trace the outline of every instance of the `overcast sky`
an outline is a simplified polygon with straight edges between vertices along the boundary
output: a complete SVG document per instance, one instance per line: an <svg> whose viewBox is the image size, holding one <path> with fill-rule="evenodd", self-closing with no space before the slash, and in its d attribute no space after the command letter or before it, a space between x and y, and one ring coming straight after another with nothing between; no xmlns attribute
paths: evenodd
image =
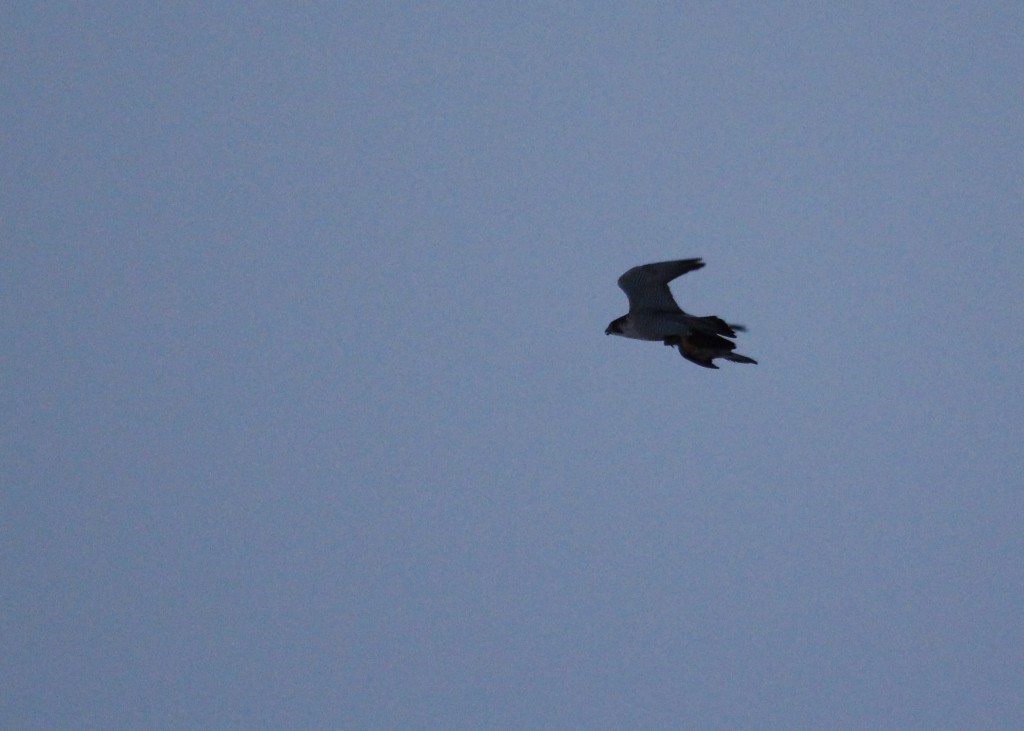
<svg viewBox="0 0 1024 731"><path fill-rule="evenodd" d="M708 729L1021 730L1024 713L1024 4L860 1L856 3L14 3L1 24L0 313L2 324L0 727L12 729ZM746 324L737 349L761 364L700 369L662 345L604 336L607 323L627 310L615 279L637 263L698 256L708 264L673 285L683 309Z"/></svg>

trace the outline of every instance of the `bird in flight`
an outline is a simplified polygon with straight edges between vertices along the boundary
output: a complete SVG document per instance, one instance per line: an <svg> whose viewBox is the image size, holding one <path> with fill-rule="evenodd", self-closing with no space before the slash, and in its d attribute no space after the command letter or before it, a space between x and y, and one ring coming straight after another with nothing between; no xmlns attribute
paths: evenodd
<svg viewBox="0 0 1024 731"><path fill-rule="evenodd" d="M676 303L668 286L669 282L686 273L706 266L700 257L646 264L629 269L618 280L618 286L627 294L630 312L610 322L605 332L639 340L661 341L667 346L677 346L682 357L705 368L719 368L712 362L717 357L734 362L756 364L756 360L733 352L736 346L729 338L734 339L737 333L746 330L742 326L728 323L716 316L699 317L687 314Z"/></svg>

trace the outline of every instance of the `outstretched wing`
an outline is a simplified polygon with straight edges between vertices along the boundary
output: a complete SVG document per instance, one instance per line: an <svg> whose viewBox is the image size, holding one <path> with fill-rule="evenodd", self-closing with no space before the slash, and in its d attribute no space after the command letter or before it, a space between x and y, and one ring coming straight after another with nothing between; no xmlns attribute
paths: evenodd
<svg viewBox="0 0 1024 731"><path fill-rule="evenodd" d="M618 279L618 285L628 296L630 313L642 310L649 310L667 312L682 312L674 299L668 286L669 282L685 273L704 267L704 262L699 258L686 259L646 264L630 269Z"/></svg>

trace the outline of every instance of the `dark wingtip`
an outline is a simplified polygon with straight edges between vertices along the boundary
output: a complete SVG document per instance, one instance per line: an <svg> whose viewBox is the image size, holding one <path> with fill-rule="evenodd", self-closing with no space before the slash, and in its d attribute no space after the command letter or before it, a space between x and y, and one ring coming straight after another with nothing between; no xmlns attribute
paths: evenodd
<svg viewBox="0 0 1024 731"><path fill-rule="evenodd" d="M756 360L743 355L734 353L731 353L724 357L734 362L748 364L759 364Z"/></svg>

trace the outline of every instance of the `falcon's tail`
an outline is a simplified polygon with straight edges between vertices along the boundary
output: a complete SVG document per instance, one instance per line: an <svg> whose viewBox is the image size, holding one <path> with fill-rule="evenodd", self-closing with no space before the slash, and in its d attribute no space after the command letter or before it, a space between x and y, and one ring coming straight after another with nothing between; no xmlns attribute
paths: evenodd
<svg viewBox="0 0 1024 731"><path fill-rule="evenodd" d="M718 335L731 338L735 338L737 332L742 332L746 330L744 326L736 324L731 324L716 316L694 317L690 316L689 321L695 330L711 335Z"/></svg>
<svg viewBox="0 0 1024 731"><path fill-rule="evenodd" d="M664 339L665 345L673 345L677 346L682 357L702 367L714 369L719 368L712 362L716 357L739 363L758 364L755 360L743 355L732 352L736 346L733 342L717 335L695 332L686 337L674 336Z"/></svg>

